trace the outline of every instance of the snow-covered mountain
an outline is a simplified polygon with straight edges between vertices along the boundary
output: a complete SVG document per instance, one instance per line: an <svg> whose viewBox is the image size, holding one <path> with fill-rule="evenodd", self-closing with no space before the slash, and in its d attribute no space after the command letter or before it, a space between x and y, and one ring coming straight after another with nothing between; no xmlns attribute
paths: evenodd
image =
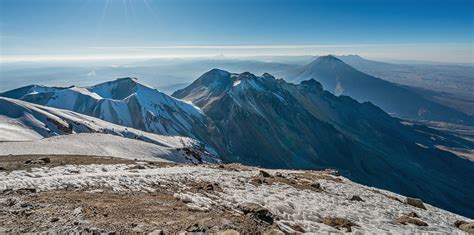
<svg viewBox="0 0 474 235"><path fill-rule="evenodd" d="M428 99L413 88L400 85L371 76L355 69L334 56L321 56L312 62L300 68L288 72L285 76L289 81L298 82L310 79L314 79L318 81L329 91L337 95L347 95L361 102L370 101L384 110L399 117L418 120L424 120L448 122L474 126L474 117L444 105L438 103Z"/></svg>
<svg viewBox="0 0 474 235"><path fill-rule="evenodd" d="M473 143L453 136L442 137L435 131L425 127L406 125L400 120L392 117L370 102L360 103L347 96L336 96L324 90L321 84L314 80L303 81L299 84L293 84L266 74L256 76L250 73L235 74L215 69L204 74L189 86L174 93L173 96L193 102L215 123L220 131L224 146L218 148L227 160L273 168L291 168L308 169L335 168L351 179L357 182L386 189L408 195L420 197L436 205L467 215L473 216L474 206L464 195L473 195L474 191L469 185L469 178L474 177L474 164L447 152L437 149L436 145L442 142L443 145L473 148Z"/></svg>
<svg viewBox="0 0 474 235"><path fill-rule="evenodd" d="M200 159L193 159L180 150L186 148L195 149L201 156L201 160L209 162L217 162L215 151L195 140L187 137L164 135L158 135L110 123L99 119L69 111L48 107L14 99L0 97L0 155L47 154L105 155L129 156L129 158L164 159L171 161L183 162L187 161L196 162Z"/></svg>
<svg viewBox="0 0 474 235"><path fill-rule="evenodd" d="M175 135L187 136L192 138L196 138L207 142L209 136L213 129L212 122L197 108L191 104L178 100L163 93L140 82L135 78L131 78L127 77L89 87L78 87L74 86L62 88L56 87L48 87L33 85L16 89L0 94L0 96L9 97L47 106L70 110L83 114L99 118L106 121L120 125L158 134Z"/></svg>

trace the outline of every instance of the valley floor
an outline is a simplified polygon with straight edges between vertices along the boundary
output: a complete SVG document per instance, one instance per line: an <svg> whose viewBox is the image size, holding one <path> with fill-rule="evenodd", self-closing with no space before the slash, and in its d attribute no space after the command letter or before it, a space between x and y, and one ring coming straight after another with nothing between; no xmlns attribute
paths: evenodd
<svg viewBox="0 0 474 235"><path fill-rule="evenodd" d="M221 165L191 165L162 162L127 160L108 157L80 156L36 156L0 156L0 233L48 232L150 232L162 230L168 232L228 232L233 235L237 231L246 233L253 232L273 233L280 232L350 232L400 233L423 232L464 233L454 225L456 221L468 219L425 204L426 210L404 203L404 196L354 183L332 171L307 171L269 170L233 164Z"/></svg>

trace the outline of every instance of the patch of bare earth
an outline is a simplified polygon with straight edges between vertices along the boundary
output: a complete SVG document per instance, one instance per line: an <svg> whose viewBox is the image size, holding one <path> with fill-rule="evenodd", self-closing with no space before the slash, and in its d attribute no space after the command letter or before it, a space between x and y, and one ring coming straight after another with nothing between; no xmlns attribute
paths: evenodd
<svg viewBox="0 0 474 235"><path fill-rule="evenodd" d="M169 233L174 233L182 231L195 232L214 232L232 230L236 230L243 233L264 232L269 232L276 227L254 217L232 209L217 206L208 211L192 210L182 201L174 197L175 192L185 190L177 188L176 184L158 184L153 187L154 192L115 192L111 189L99 188L90 188L79 190L75 188L69 188L61 190L38 192L34 189L6 190L0 193L0 233L35 233L49 231L64 233L73 232L99 233L112 232L122 233L139 232L151 232L159 230ZM2 171L28 170L35 167L52 167L66 165L114 164L130 164L138 161L109 157L86 156L38 155L29 155L25 156L0 156L0 164ZM218 183L196 182L190 180L185 182L179 182L189 187L184 191L212 194L223 191ZM141 164L133 166L130 170L139 170L139 167L149 168L164 167L177 164L148 161L145 165Z"/></svg>
<svg viewBox="0 0 474 235"><path fill-rule="evenodd" d="M97 190L84 191L62 190L37 193L25 190L5 193L1 196L6 199L0 207L0 226L5 232L16 233L54 231L59 232L149 232L160 230L173 233L181 231L200 232L215 232L233 229L245 233L261 231L270 231L273 227L266 223L225 208L213 207L211 211L205 212L191 210L182 202L173 197L173 190L169 185L150 193L142 192L114 192L110 190ZM196 190L214 190L205 185L197 185ZM216 190L218 186L213 186Z"/></svg>

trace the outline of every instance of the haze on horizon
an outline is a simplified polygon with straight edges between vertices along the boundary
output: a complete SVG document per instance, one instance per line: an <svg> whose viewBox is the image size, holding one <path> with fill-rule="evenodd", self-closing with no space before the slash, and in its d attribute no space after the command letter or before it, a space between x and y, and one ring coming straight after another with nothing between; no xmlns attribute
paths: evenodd
<svg viewBox="0 0 474 235"><path fill-rule="evenodd" d="M203 57L223 54L230 57L292 55L356 54L369 58L379 58L397 60L416 60L458 63L473 63L473 2L464 0L446 1L350 1L346 0L324 1L271 1L267 0L249 1L228 1L206 0L197 1L131 0L75 0L71 1L51 0L40 1L30 0L1 0L0 5L0 62L64 60L97 60L121 58L134 59L180 57Z"/></svg>

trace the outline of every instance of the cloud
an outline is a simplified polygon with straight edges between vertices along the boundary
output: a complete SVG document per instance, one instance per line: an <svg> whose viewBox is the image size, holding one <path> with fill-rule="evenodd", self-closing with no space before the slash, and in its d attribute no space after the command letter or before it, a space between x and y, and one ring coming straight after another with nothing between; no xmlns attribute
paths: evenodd
<svg viewBox="0 0 474 235"><path fill-rule="evenodd" d="M309 44L305 45L184 45L162 46L109 46L100 46L88 47L94 49L129 49L127 50L134 49L300 49L323 48L329 48L352 47L367 47L386 46L401 45L399 44Z"/></svg>

